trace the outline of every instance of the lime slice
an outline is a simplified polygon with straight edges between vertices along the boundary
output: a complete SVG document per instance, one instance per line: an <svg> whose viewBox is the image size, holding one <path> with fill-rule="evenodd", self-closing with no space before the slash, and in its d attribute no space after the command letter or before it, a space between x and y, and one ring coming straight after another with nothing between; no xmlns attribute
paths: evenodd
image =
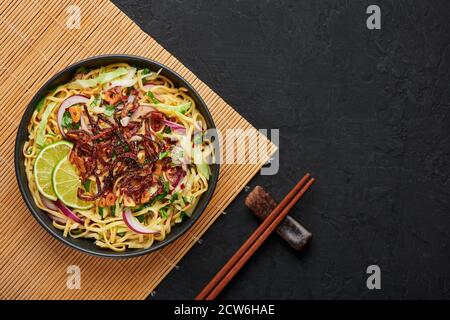
<svg viewBox="0 0 450 320"><path fill-rule="evenodd" d="M72 143L65 141L58 141L47 146L43 148L36 158L34 165L34 176L39 192L47 198L53 200L57 200L57 197L54 191L52 184L52 173L53 169L58 162L62 159L68 155L72 148Z"/></svg>
<svg viewBox="0 0 450 320"><path fill-rule="evenodd" d="M69 207L81 209L90 209L93 205L92 203L82 200L78 198L77 193L78 188L82 187L81 181L79 177L76 168L70 163L68 155L58 162L53 171L52 178L53 186L55 193L59 200Z"/></svg>

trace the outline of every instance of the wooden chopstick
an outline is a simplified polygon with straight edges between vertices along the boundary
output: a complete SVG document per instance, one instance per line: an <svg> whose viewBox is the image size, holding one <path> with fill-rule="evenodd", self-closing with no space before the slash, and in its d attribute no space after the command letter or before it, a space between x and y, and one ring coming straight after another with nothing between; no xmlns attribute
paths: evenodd
<svg viewBox="0 0 450 320"><path fill-rule="evenodd" d="M252 234L247 240L197 296L195 300L212 300L218 295L234 276L250 258L273 231L286 216L289 211L315 181L314 178L310 178L310 174L306 174L287 195Z"/></svg>

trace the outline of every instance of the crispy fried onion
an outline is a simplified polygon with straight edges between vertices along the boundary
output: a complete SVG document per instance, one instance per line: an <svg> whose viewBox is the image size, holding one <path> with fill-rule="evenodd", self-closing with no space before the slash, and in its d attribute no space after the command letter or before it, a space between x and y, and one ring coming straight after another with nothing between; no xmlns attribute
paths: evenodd
<svg viewBox="0 0 450 320"><path fill-rule="evenodd" d="M78 170L83 183L89 179L94 179L96 184L95 193L78 188L78 197L83 200L90 201L101 199L101 203L108 204L113 203L116 198L112 192L116 181L119 181L119 187L120 193L129 197L136 203L146 203L153 197L163 192L161 179L162 171L166 171L172 186L180 181L185 172L179 168L175 169L169 166L170 158L158 160L159 153L169 149L172 142L168 139L158 139L154 132L161 130L164 125L161 121L166 118L161 112L153 111L150 116L130 122L125 126L120 125L120 118L127 116L129 112L135 109L138 105L134 102L121 104L112 117L101 114L94 116L89 113L88 108L84 105L84 112L87 116L92 133L82 130L73 130L66 132L67 139L75 144L69 158L72 164L76 166ZM112 102L116 102L117 92L107 93ZM138 153L145 153L145 159L138 159ZM156 192L150 194L149 189L156 186Z"/></svg>

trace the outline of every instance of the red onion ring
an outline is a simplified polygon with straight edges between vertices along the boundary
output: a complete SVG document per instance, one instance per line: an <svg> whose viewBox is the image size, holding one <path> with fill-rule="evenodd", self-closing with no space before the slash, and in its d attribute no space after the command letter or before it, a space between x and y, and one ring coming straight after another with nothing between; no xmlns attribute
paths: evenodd
<svg viewBox="0 0 450 320"><path fill-rule="evenodd" d="M85 96L81 95L74 95L64 100L61 105L58 111L57 117L57 121L59 129L61 133L64 137L66 137L62 127L62 119L65 112L67 108L71 107L72 105L79 104L84 104L88 102L89 98Z"/></svg>
<svg viewBox="0 0 450 320"><path fill-rule="evenodd" d="M163 118L162 122L171 128L176 132L181 134L185 134L186 132L186 131L185 127L177 123L164 119Z"/></svg>
<svg viewBox="0 0 450 320"><path fill-rule="evenodd" d="M43 195L39 194L42 202L44 205L46 207L51 210L56 211L60 210L57 207L54 202L44 197Z"/></svg>
<svg viewBox="0 0 450 320"><path fill-rule="evenodd" d="M144 86L143 84L143 88L146 90L149 90L155 86L154 84L146 84Z"/></svg>
<svg viewBox="0 0 450 320"><path fill-rule="evenodd" d="M136 97L132 94L131 93L128 97L127 103L130 104L132 104L134 102L135 98Z"/></svg>
<svg viewBox="0 0 450 320"><path fill-rule="evenodd" d="M51 210L63 213L66 216L76 222L84 225L84 221L80 218L63 204L58 200L56 201L52 201L48 199L41 195L40 195L42 203L44 204L44 206ZM56 222L65 223L65 221L61 218L51 215L50 214L50 218Z"/></svg>
<svg viewBox="0 0 450 320"><path fill-rule="evenodd" d="M55 203L55 204L62 213L73 221L83 225L84 223L84 221L80 218L68 208L58 200Z"/></svg>
<svg viewBox="0 0 450 320"><path fill-rule="evenodd" d="M160 232L160 231L152 229L150 229L144 226L138 221L136 217L134 217L130 209L126 208L123 212L123 219L126 225L133 231L140 234L155 234Z"/></svg>
<svg viewBox="0 0 450 320"><path fill-rule="evenodd" d="M50 215L50 218L54 221L58 223L63 225L65 224L67 220L65 220L62 218L52 215Z"/></svg>

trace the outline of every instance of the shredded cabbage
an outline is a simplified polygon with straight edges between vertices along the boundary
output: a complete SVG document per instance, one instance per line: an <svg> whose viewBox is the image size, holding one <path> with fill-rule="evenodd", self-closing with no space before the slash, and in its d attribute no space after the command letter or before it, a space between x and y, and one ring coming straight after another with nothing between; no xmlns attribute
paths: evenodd
<svg viewBox="0 0 450 320"><path fill-rule="evenodd" d="M153 105L157 108L165 110L176 111L182 114L184 114L188 111L191 106L191 102L189 101L187 102L186 102L176 106L169 105L161 103L160 103Z"/></svg>
<svg viewBox="0 0 450 320"><path fill-rule="evenodd" d="M36 142L40 147L44 146L45 140L45 131L47 124L49 115L51 114L56 105L56 103L52 102L51 104L50 102L42 115L41 122L40 120L36 138Z"/></svg>
<svg viewBox="0 0 450 320"><path fill-rule="evenodd" d="M93 79L81 80L76 80L68 84L68 88L71 89L83 89L96 86L99 84L104 84L110 82L114 79L122 76L128 74L128 70L125 68L118 68L112 71L100 74L99 76Z"/></svg>
<svg viewBox="0 0 450 320"><path fill-rule="evenodd" d="M111 85L109 85L109 88L116 87L116 86L125 87L133 87L136 82L135 76L136 74L136 68L129 68L129 69L126 75L122 76L122 77L111 82Z"/></svg>

